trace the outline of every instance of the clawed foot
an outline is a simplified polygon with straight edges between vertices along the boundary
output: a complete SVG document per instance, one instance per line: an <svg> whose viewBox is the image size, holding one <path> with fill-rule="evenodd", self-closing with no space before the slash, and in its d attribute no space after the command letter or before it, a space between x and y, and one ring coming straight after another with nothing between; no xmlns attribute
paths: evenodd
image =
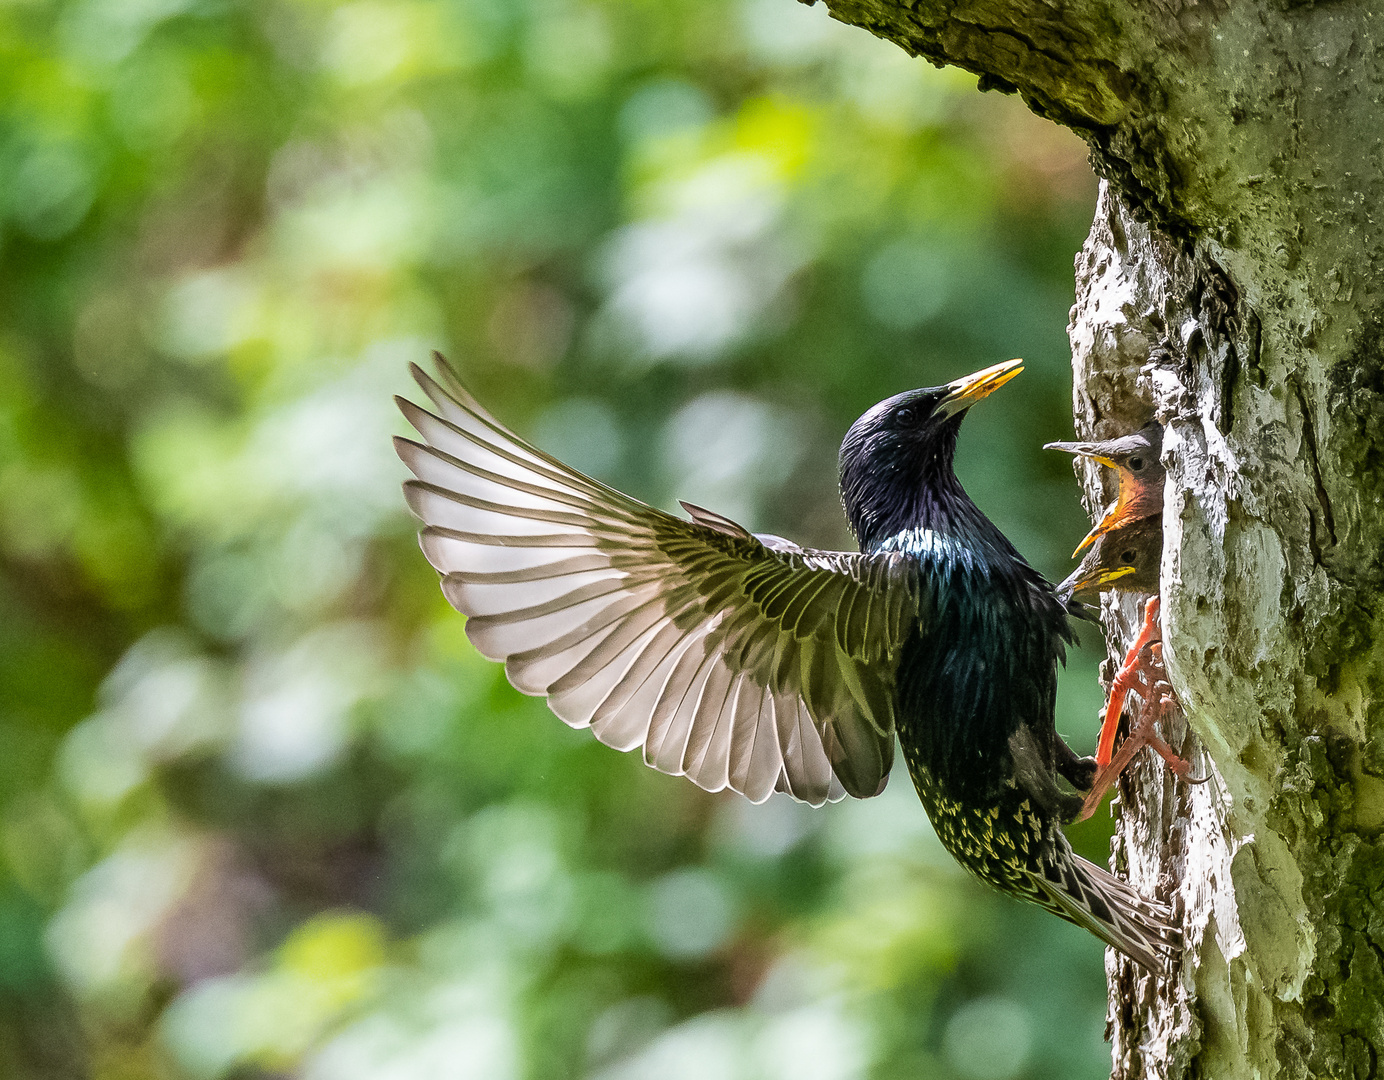
<svg viewBox="0 0 1384 1080"><path fill-rule="evenodd" d="M1162 757L1174 775L1193 785L1203 783L1210 777L1192 777L1192 764L1177 754L1157 733L1156 722L1178 707L1163 661L1161 641L1156 641L1158 602L1156 596L1146 604L1144 625L1112 684L1111 696L1102 727L1096 758L1099 770L1075 820L1080 821L1090 817L1123 771L1142 748L1150 747ZM1118 723L1126 697L1133 690L1143 702L1138 720L1117 753L1112 754Z"/></svg>
<svg viewBox="0 0 1384 1080"><path fill-rule="evenodd" d="M1203 784L1210 776L1192 777L1192 763L1177 755L1157 734L1152 720L1139 723L1122 744L1119 751L1108 765L1100 770L1075 819L1080 822L1090 817L1099 806L1104 797L1139 751L1147 747L1151 748L1164 758L1169 770L1185 782L1191 784Z"/></svg>

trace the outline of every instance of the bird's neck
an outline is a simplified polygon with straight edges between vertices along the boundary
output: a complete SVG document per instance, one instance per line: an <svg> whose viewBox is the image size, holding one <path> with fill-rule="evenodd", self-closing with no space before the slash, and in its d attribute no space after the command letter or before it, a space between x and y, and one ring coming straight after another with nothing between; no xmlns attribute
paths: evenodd
<svg viewBox="0 0 1384 1080"><path fill-rule="evenodd" d="M862 551L901 551L922 558L943 556L952 551L962 551L977 555L989 552L1013 553L1012 546L973 502L951 470L947 470L923 483L917 483L898 489L886 500L856 517L857 533Z"/></svg>

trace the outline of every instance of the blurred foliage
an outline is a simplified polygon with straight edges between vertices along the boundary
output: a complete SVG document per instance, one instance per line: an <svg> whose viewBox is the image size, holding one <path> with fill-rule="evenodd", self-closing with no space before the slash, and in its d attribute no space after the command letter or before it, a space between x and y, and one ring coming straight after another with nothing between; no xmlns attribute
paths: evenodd
<svg viewBox="0 0 1384 1080"><path fill-rule="evenodd" d="M1095 1078L1106 1074L1102 949L1083 933L983 890L942 853L903 776L880 799L813 812L777 796L761 808L702 793L567 729L472 651L415 545L389 444L407 363L442 347L496 413L572 463L665 507L678 495L809 543L848 546L834 486L834 447L852 418L881 397L1023 355L1029 372L967 420L959 467L973 495L1039 567L1056 578L1085 527L1067 459L1036 448L1070 432L1065 313L1095 187L1078 142L1005 100L789 0L9 0L0 13L0 1071L15 1078L599 1079ZM1089 647L1064 678L1058 726L1089 748L1098 691ZM1095 824L1077 842L1099 860L1106 838Z"/></svg>

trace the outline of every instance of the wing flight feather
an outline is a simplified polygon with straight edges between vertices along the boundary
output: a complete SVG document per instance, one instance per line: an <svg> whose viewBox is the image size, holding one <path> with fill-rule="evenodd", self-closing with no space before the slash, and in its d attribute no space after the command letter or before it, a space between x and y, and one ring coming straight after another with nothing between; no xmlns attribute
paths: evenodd
<svg viewBox="0 0 1384 1080"><path fill-rule="evenodd" d="M425 523L420 542L452 605L468 616L467 635L485 656L505 662L508 678L522 692L545 696L557 716L621 751L642 747L646 763L712 791L733 788L758 803L777 790L815 805L849 794L865 798L881 791L893 760L893 671L920 604L915 578L905 556L813 551L775 537L756 538L730 519L687 503L688 522L648 506L566 466L505 429L456 382L439 356L440 381L412 368L435 413L400 398L400 408L424 441L396 439L396 449L415 477L404 485L409 505Z"/></svg>

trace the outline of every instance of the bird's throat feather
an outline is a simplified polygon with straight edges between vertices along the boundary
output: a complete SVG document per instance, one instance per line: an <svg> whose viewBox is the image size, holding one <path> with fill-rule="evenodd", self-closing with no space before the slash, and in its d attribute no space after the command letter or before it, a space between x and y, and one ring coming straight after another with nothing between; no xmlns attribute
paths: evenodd
<svg viewBox="0 0 1384 1080"><path fill-rule="evenodd" d="M1044 581L1020 558L987 558L986 549L926 530L913 530L897 543L916 558L927 613L904 649L897 674L899 736L910 762L927 771L943 793L955 799L991 801L1012 773L1008 740L1020 725L1031 726L1042 740L1050 738L1056 686L1056 669L1070 635L1065 612Z"/></svg>

